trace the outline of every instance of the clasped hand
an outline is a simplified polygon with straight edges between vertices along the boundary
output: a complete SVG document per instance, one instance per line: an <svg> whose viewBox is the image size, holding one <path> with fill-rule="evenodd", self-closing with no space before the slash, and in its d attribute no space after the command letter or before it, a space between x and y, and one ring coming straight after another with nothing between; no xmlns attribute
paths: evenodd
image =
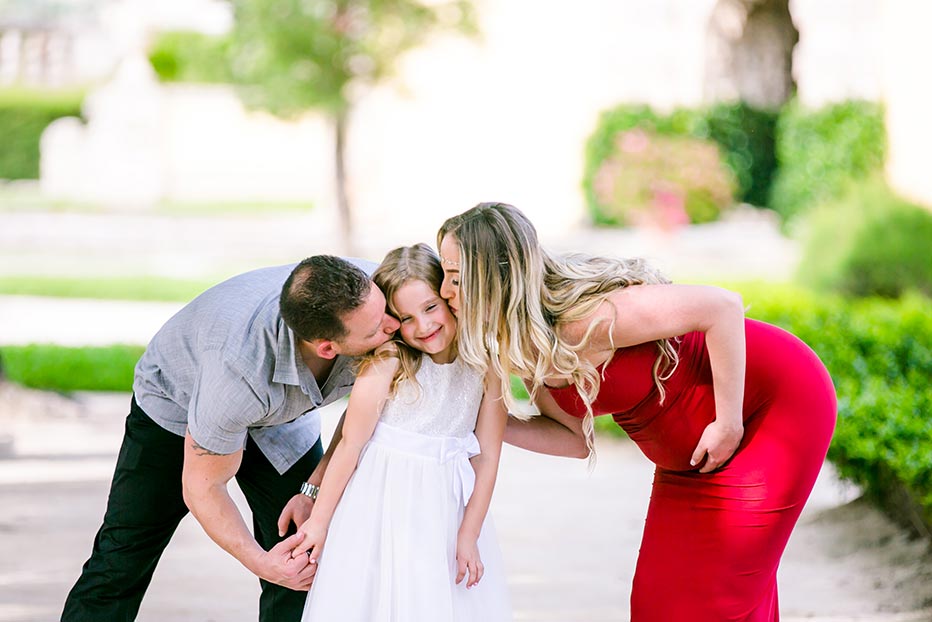
<svg viewBox="0 0 932 622"><path fill-rule="evenodd" d="M278 543L263 556L258 574L261 578L293 590L305 591L309 589L317 570L316 562L312 564L307 554L295 555L295 548L301 546L306 538L306 533L300 531ZM313 507L313 500L302 494L297 494L285 506L278 520L279 535L283 536L288 530L290 523L294 522L296 527L303 525L307 521Z"/></svg>
<svg viewBox="0 0 932 622"><path fill-rule="evenodd" d="M744 432L743 423L731 424L716 419L706 427L691 458L691 462L693 466L700 464L705 457L705 462L698 472L707 473L716 469L730 459L738 447L743 437Z"/></svg>
<svg viewBox="0 0 932 622"><path fill-rule="evenodd" d="M268 581L296 591L307 591L310 587L317 570L317 565L310 563L307 555L294 556L293 552L296 546L300 546L305 537L304 533L296 533L280 542L263 555L257 574L262 578Z"/></svg>

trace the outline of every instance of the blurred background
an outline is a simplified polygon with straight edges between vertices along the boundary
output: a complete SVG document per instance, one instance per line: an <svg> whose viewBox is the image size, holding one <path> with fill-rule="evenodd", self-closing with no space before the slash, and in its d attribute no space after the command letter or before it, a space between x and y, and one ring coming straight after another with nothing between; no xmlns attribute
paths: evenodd
<svg viewBox="0 0 932 622"><path fill-rule="evenodd" d="M377 261L393 246L433 240L442 221L482 200L508 201L526 212L551 248L650 258L677 281L711 282L742 292L751 316L783 325L807 341L830 367L839 395L840 421L829 456L836 474L927 550L932 526L932 185L928 154L932 138L932 85L926 77L932 54L932 4L924 0L579 0L573 3L505 0L0 0L0 424L0 464L14 465L32 446L17 435L43 420L42 439L73 432L64 419L95 416L53 400L130 390L133 366L149 338L174 311L211 284L240 272L324 252L357 255ZM10 485L32 481L24 474L8 476ZM60 441L54 452L83 451Z"/></svg>

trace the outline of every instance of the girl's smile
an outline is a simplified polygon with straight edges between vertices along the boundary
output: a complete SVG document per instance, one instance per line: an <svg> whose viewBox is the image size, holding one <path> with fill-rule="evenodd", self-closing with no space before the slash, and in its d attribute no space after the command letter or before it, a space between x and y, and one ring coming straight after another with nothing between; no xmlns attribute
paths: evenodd
<svg viewBox="0 0 932 622"><path fill-rule="evenodd" d="M449 363L455 358L456 321L447 304L429 284L420 280L411 280L399 287L393 297L393 305L401 325L399 329L403 340L409 345L429 355L436 363Z"/></svg>

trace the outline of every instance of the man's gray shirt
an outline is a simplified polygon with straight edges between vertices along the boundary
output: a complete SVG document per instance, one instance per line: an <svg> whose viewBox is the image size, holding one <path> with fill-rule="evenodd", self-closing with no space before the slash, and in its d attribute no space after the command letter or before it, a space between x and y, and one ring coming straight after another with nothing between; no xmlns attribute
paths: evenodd
<svg viewBox="0 0 932 622"><path fill-rule="evenodd" d="M280 316L279 301L282 286L295 264L252 271L228 280L204 292L178 312L156 333L136 367L133 389L138 406L163 428L183 437L187 429L198 444L214 453L229 454L244 448L248 433L279 473L284 473L318 441L321 423L316 409L348 395L354 380L353 359L338 356L325 384L320 388L302 359L293 333ZM351 260L369 274L375 267L371 262Z"/></svg>

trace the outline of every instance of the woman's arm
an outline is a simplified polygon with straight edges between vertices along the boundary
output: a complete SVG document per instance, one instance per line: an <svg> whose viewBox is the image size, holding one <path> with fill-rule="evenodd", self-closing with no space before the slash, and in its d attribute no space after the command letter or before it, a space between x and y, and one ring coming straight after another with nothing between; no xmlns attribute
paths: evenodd
<svg viewBox="0 0 932 622"><path fill-rule="evenodd" d="M293 556L297 557L312 549L311 562L315 562L319 557L333 514L349 480L355 470L362 450L373 434L383 403L389 392L391 381L399 364L397 357L373 362L356 379L350 398L342 429L342 436L325 471L318 496L309 518L298 528L298 534L305 534L304 538L294 550Z"/></svg>
<svg viewBox="0 0 932 622"><path fill-rule="evenodd" d="M716 418L705 430L692 456L692 464L698 464L705 458L701 473L714 470L732 456L743 435L743 406L746 358L744 308L740 294L715 287L665 284L632 286L617 291L609 299L614 322L611 333L612 344L617 348L678 336L693 331L704 332L712 371Z"/></svg>
<svg viewBox="0 0 932 622"><path fill-rule="evenodd" d="M541 415L525 421L509 416L504 437L505 442L523 449L549 455L580 458L587 458L589 454L582 428L582 420L564 412L546 389L541 389L534 402Z"/></svg>
<svg viewBox="0 0 932 622"><path fill-rule="evenodd" d="M463 580L468 570L469 577L467 587L471 587L478 583L481 578L483 571L477 545L477 541L490 504L499 465L503 436L508 415L501 394L501 384L490 369L485 381L485 391L479 409L475 433L480 445L481 453L472 458L471 462L476 474L475 486L466 507L463 519L459 528L457 544L457 559L458 569L456 584Z"/></svg>

